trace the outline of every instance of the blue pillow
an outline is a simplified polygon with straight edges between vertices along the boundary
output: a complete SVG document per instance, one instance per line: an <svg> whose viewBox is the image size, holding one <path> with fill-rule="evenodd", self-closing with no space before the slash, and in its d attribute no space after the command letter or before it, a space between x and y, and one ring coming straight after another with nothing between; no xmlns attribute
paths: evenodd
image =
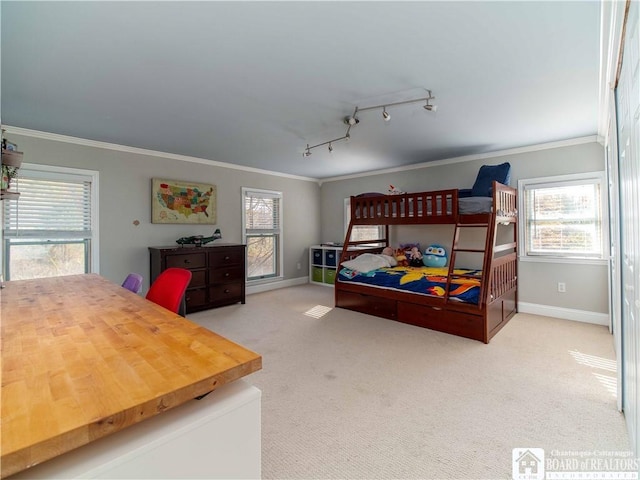
<svg viewBox="0 0 640 480"><path fill-rule="evenodd" d="M507 162L499 165L483 165L479 171L475 182L472 188L472 196L480 196L482 197L491 196L491 192L492 184L494 180L506 185L508 185L510 180L510 164Z"/></svg>

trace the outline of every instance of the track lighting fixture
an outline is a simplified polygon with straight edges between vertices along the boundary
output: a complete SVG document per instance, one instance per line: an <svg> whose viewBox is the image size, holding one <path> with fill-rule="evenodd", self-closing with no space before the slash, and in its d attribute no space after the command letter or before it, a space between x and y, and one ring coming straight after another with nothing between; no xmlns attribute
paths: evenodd
<svg viewBox="0 0 640 480"><path fill-rule="evenodd" d="M426 104L423 108L428 111L436 112L438 107L436 105L432 105L429 103L431 99L435 98L430 96L431 97L426 98Z"/></svg>
<svg viewBox="0 0 640 480"><path fill-rule="evenodd" d="M352 127L360 123L360 119L356 116L360 112L377 109L383 109L382 116L385 121L389 121L391 117L387 110L388 107L415 103L425 101L426 103L423 107L426 111L436 112L438 107L429 103L436 98L432 94L431 90L427 90L428 96L415 99L360 108L356 106L352 115L344 117L343 121L346 126L347 124L347 130L344 136L337 138L311 146L308 143L305 150L303 153L303 157L310 157L312 149L325 145L328 145L329 152L333 152L333 143L343 140L347 141L351 138L350 131Z"/></svg>

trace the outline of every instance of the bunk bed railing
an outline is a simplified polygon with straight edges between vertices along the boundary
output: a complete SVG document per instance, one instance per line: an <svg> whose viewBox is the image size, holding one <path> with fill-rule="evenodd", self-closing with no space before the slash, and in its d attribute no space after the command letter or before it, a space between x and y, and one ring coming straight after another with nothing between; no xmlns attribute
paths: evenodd
<svg viewBox="0 0 640 480"><path fill-rule="evenodd" d="M490 276L489 294L488 301L490 302L494 299L499 298L512 289L516 287L517 281L517 256L515 252L495 259L491 267Z"/></svg>
<svg viewBox="0 0 640 480"><path fill-rule="evenodd" d="M351 197L351 222L355 225L380 225L434 223L453 223L457 217L458 207L458 190L453 189L429 192L409 193L397 195L379 195L375 196L367 195Z"/></svg>

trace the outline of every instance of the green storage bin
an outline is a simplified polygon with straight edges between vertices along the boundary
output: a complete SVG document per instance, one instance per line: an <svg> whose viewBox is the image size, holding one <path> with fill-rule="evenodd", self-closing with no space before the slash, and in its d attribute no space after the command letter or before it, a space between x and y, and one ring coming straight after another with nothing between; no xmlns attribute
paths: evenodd
<svg viewBox="0 0 640 480"><path fill-rule="evenodd" d="M312 267L312 278L314 282L323 282L323 268L321 267Z"/></svg>
<svg viewBox="0 0 640 480"><path fill-rule="evenodd" d="M332 269L326 268L324 270L324 282L328 284L334 284L335 282L336 273L336 269Z"/></svg>

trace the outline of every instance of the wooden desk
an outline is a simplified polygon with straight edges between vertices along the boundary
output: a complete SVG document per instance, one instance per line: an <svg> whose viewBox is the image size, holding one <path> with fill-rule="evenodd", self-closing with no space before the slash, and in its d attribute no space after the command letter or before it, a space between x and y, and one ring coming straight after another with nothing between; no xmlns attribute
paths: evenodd
<svg viewBox="0 0 640 480"><path fill-rule="evenodd" d="M5 477L144 420L260 369L262 362L261 356L138 296L100 276L91 274L44 279L6 282L6 288L0 291L2 320L1 463L0 476Z"/></svg>

